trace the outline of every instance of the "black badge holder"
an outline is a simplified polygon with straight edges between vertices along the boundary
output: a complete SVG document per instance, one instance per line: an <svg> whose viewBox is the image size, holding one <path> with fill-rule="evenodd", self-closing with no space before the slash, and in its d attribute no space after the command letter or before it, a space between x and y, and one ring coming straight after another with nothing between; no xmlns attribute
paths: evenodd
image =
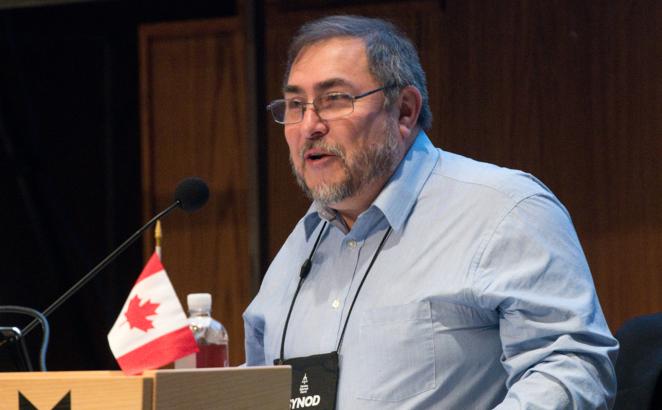
<svg viewBox="0 0 662 410"><path fill-rule="evenodd" d="M337 350L329 353L288 359L279 364L291 365L292 369L292 384L290 409L311 408L322 410L331 410L335 409L336 396L339 376L339 360ZM277 365L280 360L275 360Z"/></svg>

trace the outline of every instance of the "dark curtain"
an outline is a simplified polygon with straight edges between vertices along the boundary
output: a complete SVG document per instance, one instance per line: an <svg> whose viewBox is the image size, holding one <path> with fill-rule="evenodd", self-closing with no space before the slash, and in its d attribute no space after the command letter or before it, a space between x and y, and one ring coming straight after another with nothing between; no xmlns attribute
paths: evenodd
<svg viewBox="0 0 662 410"><path fill-rule="evenodd" d="M141 215L140 159L138 87L137 27L142 22L230 15L234 6L214 4L223 2L192 2L187 7L162 5L157 2L108 1L73 5L5 10L0 11L0 214L0 305L14 304L43 310L140 226L149 216ZM142 266L141 246L138 242L49 318L52 332L47 363L50 370L117 369L108 347L106 336ZM0 326L24 327L30 319L12 315L1 315ZM38 327L26 337L35 364L41 333Z"/></svg>

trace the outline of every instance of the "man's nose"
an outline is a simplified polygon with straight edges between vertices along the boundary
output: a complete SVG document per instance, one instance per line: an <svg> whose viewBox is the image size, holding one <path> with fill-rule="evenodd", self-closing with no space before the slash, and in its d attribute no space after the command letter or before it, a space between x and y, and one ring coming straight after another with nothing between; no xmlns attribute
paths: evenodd
<svg viewBox="0 0 662 410"><path fill-rule="evenodd" d="M325 135L328 131L328 127L324 120L322 120L317 111L312 104L307 106L303 113L303 118L301 124L301 130L304 136L305 137L311 139L319 138Z"/></svg>

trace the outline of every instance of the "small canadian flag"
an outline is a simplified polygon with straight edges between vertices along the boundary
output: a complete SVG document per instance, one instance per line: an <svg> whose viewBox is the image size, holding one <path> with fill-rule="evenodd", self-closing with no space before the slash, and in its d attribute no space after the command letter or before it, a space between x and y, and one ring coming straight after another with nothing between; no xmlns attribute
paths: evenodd
<svg viewBox="0 0 662 410"><path fill-rule="evenodd" d="M108 336L110 348L120 367L127 374L139 374L145 370L158 368L190 354L197 352L198 348L193 335L188 325L186 316L156 251L151 257L137 280Z"/></svg>

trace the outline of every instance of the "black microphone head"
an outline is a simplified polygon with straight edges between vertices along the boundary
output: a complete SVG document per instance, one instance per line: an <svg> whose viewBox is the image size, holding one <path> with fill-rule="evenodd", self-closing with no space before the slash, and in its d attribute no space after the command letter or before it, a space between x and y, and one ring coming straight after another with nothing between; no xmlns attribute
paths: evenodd
<svg viewBox="0 0 662 410"><path fill-rule="evenodd" d="M209 198L209 189L206 183L201 178L195 177L190 177L181 181L176 188L175 191L174 200L178 202L182 209L188 212L192 212L197 210L205 204Z"/></svg>

